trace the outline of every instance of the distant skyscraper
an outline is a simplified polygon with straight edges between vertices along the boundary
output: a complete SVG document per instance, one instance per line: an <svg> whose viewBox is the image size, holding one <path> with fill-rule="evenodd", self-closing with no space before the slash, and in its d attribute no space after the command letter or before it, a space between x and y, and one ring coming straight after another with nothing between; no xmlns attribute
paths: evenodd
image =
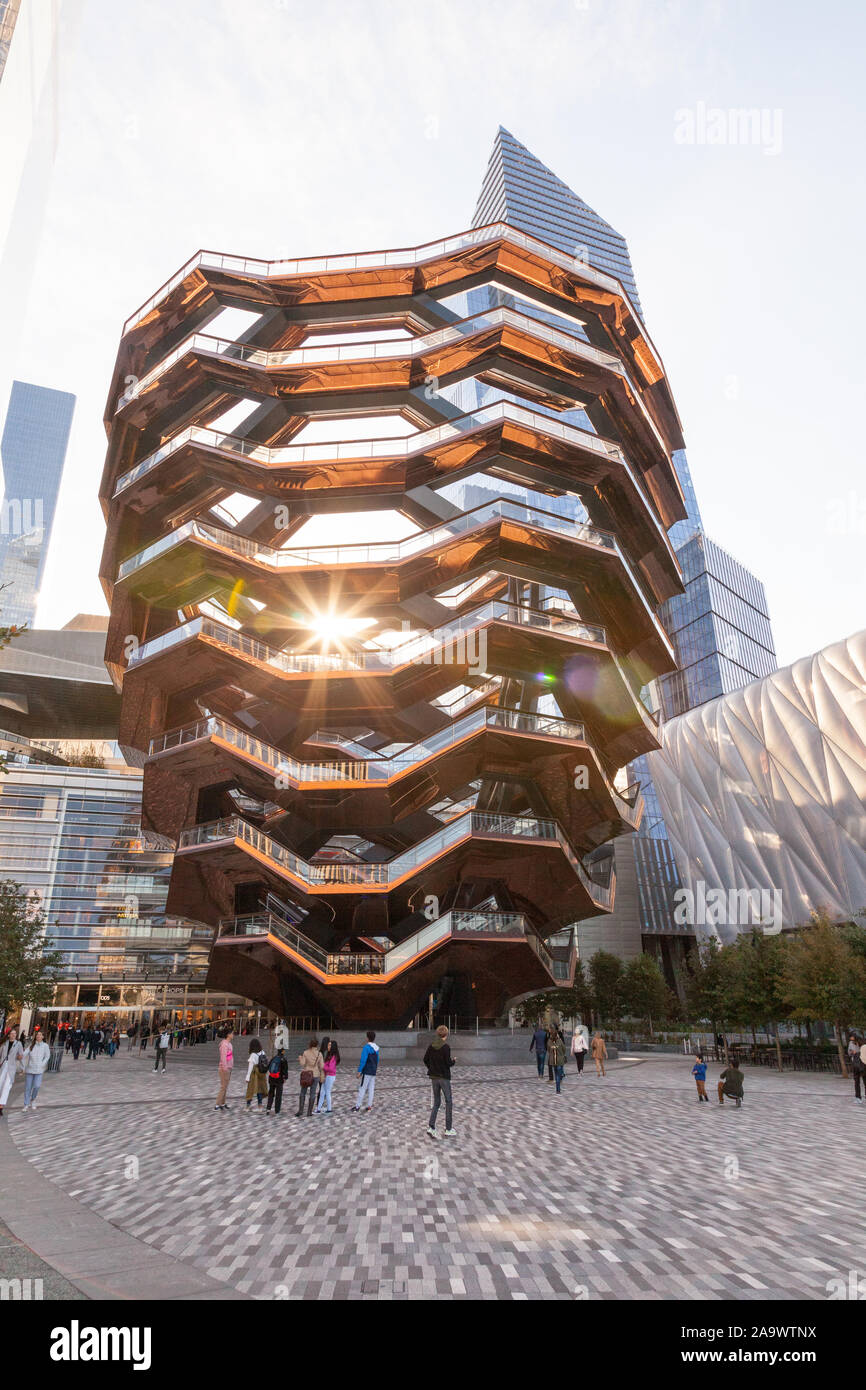
<svg viewBox="0 0 866 1390"><path fill-rule="evenodd" d="M681 670L658 680L651 693L664 719L743 686L777 669L763 584L706 536L684 449L672 455L689 516L670 528L669 535L682 567L687 592L664 603L658 614L672 638ZM497 133L473 219L473 227L501 220L618 278L638 313L644 317L626 240L502 126ZM680 878L645 757L629 765L629 780L640 782L646 804L639 833L613 842L619 885L614 913L582 924L580 934L584 954L602 946L627 956L639 953L642 938L675 935L672 906ZM574 500L574 520L584 520L583 508ZM585 415L579 424L592 428Z"/></svg>
<svg viewBox="0 0 866 1390"><path fill-rule="evenodd" d="M0 585L0 617L5 625L33 623L53 523L75 403L74 395L17 381L13 383L0 449L4 481L2 510L0 514Z"/></svg>
<svg viewBox="0 0 866 1390"><path fill-rule="evenodd" d="M2 77L10 47L13 33L20 6L20 0L0 0L0 80Z"/></svg>

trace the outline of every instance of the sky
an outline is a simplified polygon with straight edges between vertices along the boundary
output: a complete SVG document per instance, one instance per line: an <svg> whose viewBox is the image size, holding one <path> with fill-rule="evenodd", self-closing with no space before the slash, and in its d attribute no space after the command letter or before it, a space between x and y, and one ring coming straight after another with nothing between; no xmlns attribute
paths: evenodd
<svg viewBox="0 0 866 1390"><path fill-rule="evenodd" d="M864 411L863 230L865 220L862 61L866 8L860 3L728 0L438 0L435 6L383 0L165 0L119 6L110 0L25 0L0 92L0 406L12 376L76 393L78 403L38 617L40 627L60 626L77 612L107 612L97 573L105 526L96 495L105 451L104 406L123 321L200 247L268 259L414 245L467 228L500 122L627 238L649 331L665 363L684 427L688 456L706 530L766 584L779 661L783 665L862 628L866 487L861 428ZM726 113L746 109L759 114L743 127Z"/></svg>

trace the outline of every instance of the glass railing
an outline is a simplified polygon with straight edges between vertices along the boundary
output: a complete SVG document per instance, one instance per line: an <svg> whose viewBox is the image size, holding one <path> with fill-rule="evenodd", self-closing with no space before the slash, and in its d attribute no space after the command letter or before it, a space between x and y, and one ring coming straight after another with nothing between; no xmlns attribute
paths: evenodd
<svg viewBox="0 0 866 1390"><path fill-rule="evenodd" d="M141 645L129 657L129 668L162 654L175 645L197 637L208 638L274 670L289 674L312 672L391 672L413 664L431 664L436 652L449 647L472 631L496 621L523 626L606 646L604 628L583 622L576 613L568 619L558 613L542 612L496 599L452 622L435 633L423 633L398 647L390 649L361 649L347 653L303 653L277 650L258 640L211 618L199 616Z"/></svg>
<svg viewBox="0 0 866 1390"><path fill-rule="evenodd" d="M189 520L120 564L117 577L120 582L166 553L191 540L202 542L276 570L310 568L320 569L344 566L399 564L426 551L440 550L451 541L496 521L513 520L535 529L562 535L571 540L600 547L622 556L613 534L521 502L497 498L438 525L397 541L302 548L268 546L199 520Z"/></svg>
<svg viewBox="0 0 866 1390"><path fill-rule="evenodd" d="M269 261L201 250L187 262L125 322L123 332L124 336L148 315L197 268L219 270L233 274L263 278L329 274L351 271L418 265L496 240L505 240L620 296L628 302L627 294L619 280L595 267L507 224L499 222L417 247L309 258L299 258Z"/></svg>
<svg viewBox="0 0 866 1390"><path fill-rule="evenodd" d="M153 756L209 738L216 737L236 748L242 754L267 767L269 771L300 783L347 782L383 783L456 745L485 727L585 743L585 727L579 722L508 708L484 707L388 758L365 750L366 757L360 760L324 761L300 761L215 715L165 733L150 742L149 755Z"/></svg>
<svg viewBox="0 0 866 1390"><path fill-rule="evenodd" d="M451 937L482 935L518 940L526 939L553 976L554 963L549 953L535 933L524 914L512 912L479 912L461 910L449 912L429 923L384 953L368 952L327 952L301 933L297 932L269 913L250 914L220 921L218 937L276 936L303 958L328 975L389 975L404 968L429 948Z"/></svg>
<svg viewBox="0 0 866 1390"><path fill-rule="evenodd" d="M472 836L502 840L525 840L557 843L593 902L605 908L612 901L613 872L607 885L593 881L587 873L578 855L556 822L545 818L480 812L472 810L454 818L429 837L385 862L346 860L307 861L240 817L229 817L187 829L180 836L178 850L186 850L228 841L241 841L308 888L326 887L332 885L367 887L378 886L387 887L434 861Z"/></svg>
<svg viewBox="0 0 866 1390"><path fill-rule="evenodd" d="M182 358L192 352L201 352L269 370L276 368L317 366L340 363L414 358L443 348L484 331L510 327L620 375L628 381L628 372L623 362L614 354L592 346L580 338L509 308L500 307L482 312L417 337L387 340L361 339L349 343L269 350L251 344L198 332L192 333L155 366L139 378L134 378L116 403L118 410L142 394Z"/></svg>
<svg viewBox="0 0 866 1390"><path fill-rule="evenodd" d="M243 455L268 467L288 466L312 462L403 458L435 449L437 445L501 422L508 422L530 428L547 436L616 460L625 467L638 489L642 489L619 446L587 431L552 419L528 408L506 401L499 401L430 429L403 437L348 441L341 440L270 447L207 427L187 427L120 477L115 488L116 496L188 443Z"/></svg>

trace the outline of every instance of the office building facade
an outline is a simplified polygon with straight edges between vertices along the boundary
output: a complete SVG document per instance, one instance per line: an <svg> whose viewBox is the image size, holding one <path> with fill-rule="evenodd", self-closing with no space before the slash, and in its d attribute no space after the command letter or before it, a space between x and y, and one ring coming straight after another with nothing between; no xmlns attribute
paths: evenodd
<svg viewBox="0 0 866 1390"><path fill-rule="evenodd" d="M674 644L678 669L661 677L646 690L645 699L663 720L774 671L776 662L764 589L757 579L706 535L684 447L671 455L685 502L685 515L667 530L682 568L685 590L661 605L659 615ZM581 921L577 932L582 956L588 956L598 949L607 949L627 959L649 950L661 959L672 982L692 937L682 932L674 917L675 895L680 885L678 867L645 757L630 764L627 782L640 785L646 807L637 835L615 842L614 853L618 885L617 902L611 914ZM492 212L529 234L541 236L617 276L640 318L645 319L626 240L509 133L499 128L475 213L478 225Z"/></svg>
<svg viewBox="0 0 866 1390"><path fill-rule="evenodd" d="M75 403L74 395L15 380L12 386L0 447L3 475L3 500L0 515L0 584L5 586L0 594L0 616L5 625L33 625L54 520Z"/></svg>

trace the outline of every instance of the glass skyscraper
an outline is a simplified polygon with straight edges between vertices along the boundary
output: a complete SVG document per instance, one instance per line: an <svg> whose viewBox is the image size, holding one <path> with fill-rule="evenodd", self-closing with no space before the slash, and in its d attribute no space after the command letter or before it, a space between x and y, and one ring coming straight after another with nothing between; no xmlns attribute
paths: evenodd
<svg viewBox="0 0 866 1390"><path fill-rule="evenodd" d="M6 64L13 34L20 7L20 0L0 0L0 80Z"/></svg>
<svg viewBox="0 0 866 1390"><path fill-rule="evenodd" d="M668 531L683 572L686 592L663 603L659 615L671 637L681 670L659 679L645 695L663 720L771 673L777 666L763 584L706 535L684 449L672 455L689 515ZM640 317L643 313L626 240L504 128L499 127L473 219L473 227L501 220L618 277ZM658 942L658 953L670 959L660 940L676 936L672 898L681 881L645 756L630 764L628 781L640 781L646 807L639 832L614 841L618 888L613 914L583 922L578 933L583 955L601 947L629 957ZM586 515L575 498L575 521ZM592 429L585 417L578 423Z"/></svg>
<svg viewBox="0 0 866 1390"><path fill-rule="evenodd" d="M0 584L5 586L0 594L0 619L5 624L33 624L52 529L76 398L68 393L14 381L0 447L4 481L2 511L0 515Z"/></svg>

